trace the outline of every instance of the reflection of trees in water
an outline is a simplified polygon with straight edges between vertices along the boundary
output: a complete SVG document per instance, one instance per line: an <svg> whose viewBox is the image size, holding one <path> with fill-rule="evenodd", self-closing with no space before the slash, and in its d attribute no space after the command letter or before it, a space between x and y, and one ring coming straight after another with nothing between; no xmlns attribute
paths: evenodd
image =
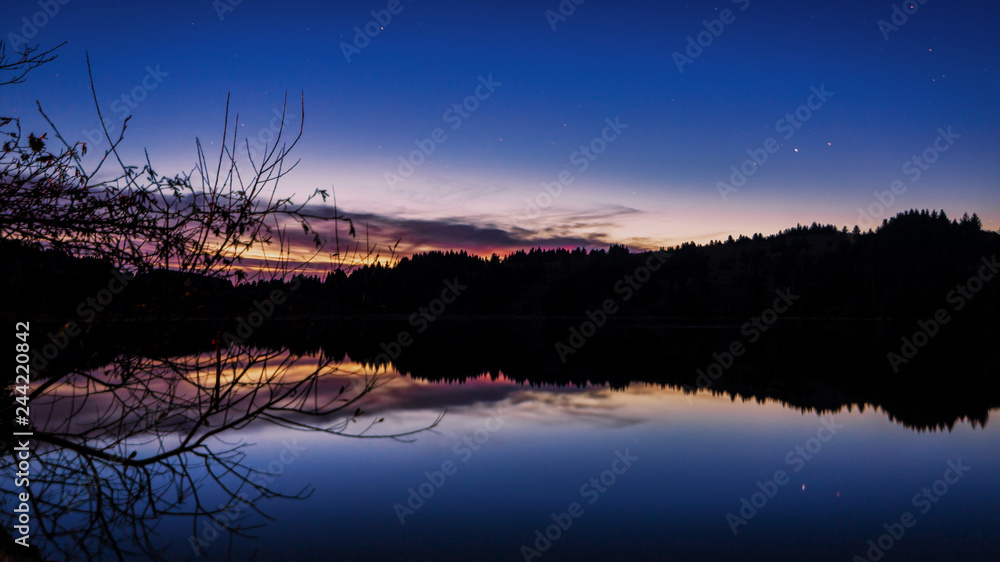
<svg viewBox="0 0 1000 562"><path fill-rule="evenodd" d="M996 376L1000 347L995 346L1000 330L996 326L955 320L912 360L904 373L895 374L885 356L888 350L898 349L900 335L912 330L910 322L780 322L713 380L707 391L734 400L776 400L789 407L819 414L850 408L876 408L907 428L918 430L947 430L964 421L978 427L987 424L990 411L1000 407L1000 383ZM398 372L433 382L463 382L483 374L502 375L515 382L536 385L606 385L623 390L636 381L673 387L700 387L699 374L715 361L714 356L742 338L739 325L687 326L628 320L609 323L563 364L553 346L564 338L573 320L441 319L392 363ZM265 340L269 346L290 346L297 352L372 357L379 352L378 344L399 331L406 322L365 319L365 341L349 341L338 332L325 334L287 327L272 332Z"/></svg>
<svg viewBox="0 0 1000 562"><path fill-rule="evenodd" d="M735 400L777 400L789 407L812 413L838 412L845 408L878 409L907 428L919 430L944 430L966 421L975 426L986 425L990 411L1000 407L1000 385L995 376L1000 348L992 344L1000 337L997 327L956 320L941 331L901 374L894 373L885 355L912 326L907 322L780 322L713 381L707 391ZM742 337L739 325L687 326L629 320L609 323L564 364L552 346L565 337L572 319L444 318L413 338L416 342L391 361L393 369L419 380L459 383L487 374L530 385L607 385L613 389L625 389L633 382L696 388L704 382L698 375L716 360L712 357ZM393 341L410 326L406 319L369 317L346 329L321 317L312 323L280 318L256 331L250 341L261 348L290 349L293 354L359 358L385 358L382 342ZM212 334L190 332L166 353L181 354L204 348ZM150 354L141 329L112 338Z"/></svg>
<svg viewBox="0 0 1000 562"><path fill-rule="evenodd" d="M265 498L306 498L308 487L288 494L275 489L268 471L247 466L247 445L236 441L239 431L253 424L271 424L288 430L311 431L346 437L403 439L438 424L440 417L425 428L401 433L377 433L381 418L365 416L360 401L387 381L384 376L346 371L328 357L298 357L285 352L219 347L215 353L176 358L122 357L106 369L88 372L74 371L47 383L32 403L33 418L32 511L37 527L32 540L43 538L49 554L68 559L92 559L109 554L120 559L136 553L154 557L161 556L164 545L157 542L156 529L165 517L188 517L195 543L205 546L204 520L213 520L235 535L247 536L257 524L251 514L265 515L256 503ZM13 459L7 456L1 470L14 473Z"/></svg>
<svg viewBox="0 0 1000 562"><path fill-rule="evenodd" d="M269 423L283 428L359 438L404 438L418 431L385 435L375 432L380 418L363 425L360 400L380 386L379 377L359 375L347 379L329 355L313 359L247 347L224 347L217 335L214 350L171 360L160 354L121 353L103 370L84 370L64 345L64 356L32 371L31 428L32 474L33 543L44 542L45 556L71 559L124 558L133 553L160 558L162 550L155 531L166 517L189 517L194 534L200 521L240 507L247 514L260 498L307 496L307 489L287 494L271 489L262 472L246 466L247 446L235 441L239 431L254 423ZM299 203L278 193L278 183L296 165L285 160L302 135L303 106L297 131L285 128L285 111L273 142L259 155L240 140L238 119L231 123L227 99L224 133L213 158L198 140L194 171L169 177L156 172L148 155L140 165L129 165L119 151L128 119L117 132L103 129L106 150L94 160L84 160L87 144L66 139L42 111L50 130L39 135L22 131L20 118L0 118L0 129L7 139L0 152L0 235L20 252L47 250L71 260L89 258L106 271L114 268L127 274L194 274L224 287L238 281L286 279L303 270L320 251L330 252L332 270L379 258L375 246L356 244L354 224L336 210L312 204L329 196L321 189ZM0 87L23 81L26 75L55 58L53 51L27 47L15 53L0 40ZM176 320L180 295L168 295L142 311L145 318ZM74 312L45 307L45 293L22 321L45 316L61 322ZM163 324L152 340L164 343L187 330ZM12 273L18 294L36 294L17 266ZM315 245L297 265L289 263L293 245ZM16 462L11 441L6 443L1 470L10 471ZM12 414L2 411L2 440L10 439ZM238 518L226 526L236 535L251 529ZM341 254L340 223L347 223L346 252ZM91 75L94 107L103 125L98 95ZM103 330L116 316L97 319ZM14 403L7 393L0 411ZM122 323L115 328L127 333L133 326ZM43 271L43 279L51 280L57 272ZM337 247L323 250L329 238ZM33 332L34 346L44 338ZM321 234L314 225L330 225Z"/></svg>

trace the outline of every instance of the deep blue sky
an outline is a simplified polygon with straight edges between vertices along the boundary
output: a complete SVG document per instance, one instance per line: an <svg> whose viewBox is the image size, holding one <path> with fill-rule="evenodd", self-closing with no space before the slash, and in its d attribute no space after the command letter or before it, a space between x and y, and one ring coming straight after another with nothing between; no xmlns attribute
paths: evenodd
<svg viewBox="0 0 1000 562"><path fill-rule="evenodd" d="M1000 229L997 86L998 6L992 3L927 1L886 39L876 22L892 18L892 2L607 2L587 0L553 30L544 11L560 9L558 1L453 3L402 0L400 12L348 64L340 47L387 5L385 1L334 3L244 1L219 17L214 2L141 3L70 0L29 40L47 47L68 40L57 61L31 75L27 83L0 90L2 110L40 128L33 106L37 98L69 137L83 139L96 125L83 53L90 52L102 108L110 124L120 123L119 98L141 84L149 66L167 74L131 109L128 150L137 155L146 147L162 172L192 167L196 135L208 145L220 137L226 93L231 92L244 134L259 139L287 90L293 99L306 95L305 137L295 152L303 161L281 190L301 194L334 185L341 207L364 216L386 237L403 237L405 248L462 247L478 252L534 245L598 245L619 241L647 247L779 229L813 221L853 226L864 209L897 178L909 186L876 220L910 208L945 208L949 213L978 212L987 228ZM414 173L390 191L385 176L439 126L448 137ZM783 143L739 190L722 199L717 182L727 179L769 136ZM680 73L671 56L728 8L736 18ZM905 162L934 144L940 127L962 135L915 183L901 170ZM782 139L774 125L809 99L811 86L835 93L789 139ZM480 75L502 84L454 131L443 113L476 91ZM629 125L583 172L571 154L601 134L607 117ZM42 10L35 1L6 2L0 32L26 35L22 19ZM564 169L575 178L550 205L526 215L526 198L545 203L541 182L553 182Z"/></svg>

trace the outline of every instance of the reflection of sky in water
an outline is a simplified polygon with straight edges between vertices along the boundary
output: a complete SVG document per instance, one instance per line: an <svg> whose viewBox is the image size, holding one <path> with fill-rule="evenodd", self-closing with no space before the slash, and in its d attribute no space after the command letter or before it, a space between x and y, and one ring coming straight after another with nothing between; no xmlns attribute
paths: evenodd
<svg viewBox="0 0 1000 562"><path fill-rule="evenodd" d="M261 468L278 457L286 439L306 448L284 471L276 487L292 493L308 483L316 490L306 501L274 501L261 504L276 520L260 531L259 542L237 541L236 550L243 558L259 547L261 559L520 560L520 547L576 500L585 512L543 556L543 560L617 559L849 560L882 532L882 524L897 521L904 511L914 511L918 522L886 556L896 560L995 559L1000 553L994 526L1000 494L1000 430L994 422L981 429L958 423L952 432L919 433L889 421L881 411L841 412L832 416L843 428L797 471L785 459L796 445L803 446L823 426L819 417L773 403L741 402L701 393L690 402L680 391L638 384L621 393L603 388L530 387L484 377L462 385L422 382L399 376L372 394L363 409L387 420L378 427L383 433L426 425L447 407L447 414L439 427L408 444L384 440L358 440L261 428L244 432L245 440L256 443L248 464ZM725 518L778 470L789 472L790 480L734 537ZM456 463L457 471L401 526L393 508L447 460ZM960 459L973 469L924 515L910 504L912 496L942 477L948 460ZM580 486L611 467L617 450L639 457L592 506L580 496ZM475 452L455 444L483 429L497 406L505 421ZM187 556L188 526L178 538L178 556ZM208 552L225 557L226 540L221 538ZM179 526L169 522L161 529L168 535Z"/></svg>

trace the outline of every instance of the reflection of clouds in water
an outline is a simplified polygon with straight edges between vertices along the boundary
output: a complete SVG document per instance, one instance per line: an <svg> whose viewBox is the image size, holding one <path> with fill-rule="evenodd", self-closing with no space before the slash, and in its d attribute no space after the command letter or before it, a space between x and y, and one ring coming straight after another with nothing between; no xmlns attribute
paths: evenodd
<svg viewBox="0 0 1000 562"><path fill-rule="evenodd" d="M427 383L416 381L405 376L396 376L393 380L366 398L366 411L374 412L408 410L442 410L446 408L450 411L466 409L476 409L480 406L491 407L508 399L510 395L522 387L512 383L500 382L483 384L473 380L461 385L442 383Z"/></svg>
<svg viewBox="0 0 1000 562"><path fill-rule="evenodd" d="M677 395L679 391L655 385L640 383L629 385L628 389L613 389L607 386L536 386L512 382L502 375L496 379L486 374L459 384L414 379L391 372L385 376L386 384L367 396L363 408L367 414L380 415L403 414L420 411L442 412L447 409L448 415L467 414L480 415L487 409L503 405L509 415L550 425L588 423L605 427L628 427L647 421L648 417L634 410L627 412L632 396L656 397L666 394Z"/></svg>
<svg viewBox="0 0 1000 562"><path fill-rule="evenodd" d="M487 409L502 405L514 416L547 424L590 423L607 427L623 427L640 423L647 418L630 408L628 415L624 411L631 395L660 395L666 391L654 385L634 384L623 390L600 386L536 386L514 382L504 376L481 375L458 384L447 382L431 382L402 375L394 370L382 370L377 374L380 386L357 403L365 417L373 416L399 419L429 412L437 414L447 410L450 415L480 415ZM323 369L316 356L300 356L289 359L286 352L278 354L277 360L291 359L279 377L286 379L305 379L321 367L327 374L317 381L311 392L318 401L352 397L374 371L350 360ZM73 395L81 393L81 389L71 383L53 389L52 395L62 395L59 399L39 400L38 408L76 426L87 425L113 405L110 396L89 396L86 410L74 408ZM162 432L181 430L189 424L182 418L161 419L158 412L147 412L141 404L136 404L135 423L144 422ZM204 377L199 368L203 361L212 361L212 357L195 355L174 360L194 366L195 378ZM247 373L255 379L274 375L274 368L257 365ZM90 374L109 377L114 366ZM341 412L329 417L331 422L350 412ZM343 387L348 388L343 395L338 395ZM67 384L76 377L69 376Z"/></svg>
<svg viewBox="0 0 1000 562"><path fill-rule="evenodd" d="M625 427L639 424L646 420L641 417L621 412L625 404L615 399L623 393L604 387L567 388L563 387L553 391L533 390L518 392L511 395L511 402L518 410L519 415L550 423L578 423L582 420L608 427Z"/></svg>
<svg viewBox="0 0 1000 562"><path fill-rule="evenodd" d="M502 405L506 406L507 414L548 424L588 422L608 427L624 427L641 423L645 418L632 414L627 415L621 411L627 405L622 399L644 385L636 385L624 391L592 386L582 387L564 386L540 387L514 383L502 377L493 379L486 375L458 384L428 382L390 374L392 380L367 397L365 409L367 413L383 415L423 410L439 412L447 409L450 414L480 414L483 410ZM663 390L652 388L641 388L641 394L655 394Z"/></svg>

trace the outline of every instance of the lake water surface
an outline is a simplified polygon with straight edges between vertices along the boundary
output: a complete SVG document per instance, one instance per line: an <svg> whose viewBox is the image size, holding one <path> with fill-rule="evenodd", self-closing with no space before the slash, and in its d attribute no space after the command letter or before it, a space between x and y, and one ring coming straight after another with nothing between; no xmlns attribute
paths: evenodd
<svg viewBox="0 0 1000 562"><path fill-rule="evenodd" d="M242 435L253 443L248 464L281 472L273 486L289 493L311 483L315 492L306 500L261 502L260 506L275 519L258 531L258 540L215 540L206 551L214 558L281 560L848 560L999 560L1000 427L959 422L949 431L917 431L893 422L881 411L802 412L773 401L749 401L640 383L619 391L603 387L541 387L513 383L501 375L456 383L427 383L401 376L372 394L367 413L386 417L382 432L422 427L447 410L441 424L407 444L389 440L360 440L266 428ZM169 524L162 531L176 527L176 555L191 556L181 525Z"/></svg>

